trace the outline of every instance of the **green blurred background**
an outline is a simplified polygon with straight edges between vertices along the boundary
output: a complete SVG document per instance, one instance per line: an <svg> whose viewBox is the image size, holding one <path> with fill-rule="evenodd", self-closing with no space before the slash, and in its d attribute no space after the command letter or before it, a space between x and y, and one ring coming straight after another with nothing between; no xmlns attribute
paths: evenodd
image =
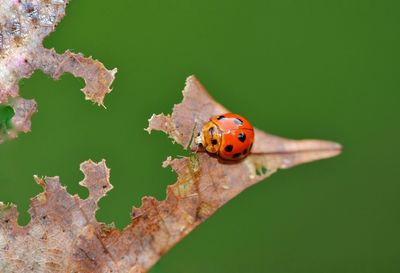
<svg viewBox="0 0 400 273"><path fill-rule="evenodd" d="M21 93L26 98L36 98L40 111L34 115L32 132L0 146L0 200L15 202L19 207L21 224L29 223L29 199L41 191L32 178L33 174L53 176L58 174L70 192L86 197L88 192L77 184L83 177L79 170L79 163L90 158L97 161L105 158L111 170L111 180L115 188L100 204L101 208L97 215L99 221L114 222L120 229L128 224L131 206L140 206L141 196L149 195L164 199L166 186L174 182L177 176L168 169L162 169L161 162L169 155L187 154L161 133L147 134L143 129L152 113L169 113L173 104L179 102L186 77L195 73L215 98L233 111L245 115L258 127L271 133L296 139L307 138L331 139L343 144L345 149L341 156L279 172L266 181L251 188L232 201L163 257L151 273L223 273L256 272L288 273L295 272L319 273L332 272L400 272L399 166L400 112L400 2L395 0L290 1L286 0L202 0L139 1L73 0L67 10L67 15L56 30L45 42L46 47L55 47L59 53L68 49L98 58L109 68L119 68L112 92L106 99L106 110L86 101L79 89L83 87L83 81L66 74L57 82L40 72L21 82Z"/></svg>

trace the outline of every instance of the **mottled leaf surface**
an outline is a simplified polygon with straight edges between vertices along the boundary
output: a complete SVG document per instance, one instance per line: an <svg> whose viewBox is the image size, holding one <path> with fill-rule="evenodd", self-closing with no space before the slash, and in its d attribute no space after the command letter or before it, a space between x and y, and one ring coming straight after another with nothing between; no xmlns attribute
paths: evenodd
<svg viewBox="0 0 400 273"><path fill-rule="evenodd" d="M104 96L111 91L110 87L117 69L108 70L99 62L90 57L86 58L81 54L77 54L67 51L62 54L56 53L54 49L47 49L42 46L43 39L55 30L56 26L64 16L68 0L0 0L0 104L14 107L15 114L8 129L0 132L0 142L9 139L15 138L19 132L26 132L30 130L32 114L38 109L34 100L25 100L19 96L19 87L18 83L21 78L29 78L35 70L40 70L57 80L63 73L68 72L77 77L83 78L86 86L82 89L86 98L102 106Z"/></svg>
<svg viewBox="0 0 400 273"><path fill-rule="evenodd" d="M31 221L25 228L17 225L17 211L14 205L1 204L0 210L0 272L130 272L146 272L158 261L161 256L228 201L250 186L265 179L280 168L287 168L303 163L334 156L340 153L340 145L332 142L315 140L294 141L267 134L257 129L254 153L241 162L230 164L226 164L202 151L194 152L188 157L176 159L169 158L164 162L163 167L170 166L178 175L177 183L167 187L167 196L165 200L159 201L152 197L143 197L141 208L132 208L132 223L121 231L112 226L96 222L95 215L98 202L112 187L109 181L109 171L104 161L97 163L90 161L82 163L81 169L85 176L81 184L89 189L89 197L83 201L77 196L71 196L61 184L58 177L35 178L37 182L44 188L44 192L33 199L30 210ZM164 131L177 143L191 150L197 150L193 139L209 116L228 112L223 106L214 101L195 77L189 77L183 92L184 98L181 104L176 104L171 115L154 115L149 121L148 131L157 130Z"/></svg>

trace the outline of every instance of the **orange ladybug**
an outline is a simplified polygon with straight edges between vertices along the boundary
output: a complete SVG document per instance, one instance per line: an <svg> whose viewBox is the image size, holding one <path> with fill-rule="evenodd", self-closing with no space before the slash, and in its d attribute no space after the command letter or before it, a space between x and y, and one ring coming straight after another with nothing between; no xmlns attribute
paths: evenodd
<svg viewBox="0 0 400 273"><path fill-rule="evenodd" d="M200 134L196 140L197 143L205 148L208 153L215 155L224 160L232 160L237 161L243 159L250 153L254 140L254 130L249 121L239 115L231 113L211 117L209 121L204 125Z"/></svg>

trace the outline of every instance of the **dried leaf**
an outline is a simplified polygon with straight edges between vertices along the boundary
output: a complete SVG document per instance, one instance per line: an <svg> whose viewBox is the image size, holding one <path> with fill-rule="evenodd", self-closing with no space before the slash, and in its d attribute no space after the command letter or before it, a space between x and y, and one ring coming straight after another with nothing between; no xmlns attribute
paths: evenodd
<svg viewBox="0 0 400 273"><path fill-rule="evenodd" d="M68 72L85 80L86 86L82 89L86 98L102 106L104 96L111 91L110 87L117 69L108 70L99 62L90 57L86 58L81 54L77 54L67 51L63 54L58 54L52 49L45 49L42 44L44 38L50 34L65 15L65 9L69 0L38 0L34 1L20 0L0 0L0 104L12 106L15 112L19 111L14 107L23 105L24 111L24 118L17 117L12 120L12 129L0 134L0 142L5 139L15 137L19 131L26 132L30 130L30 117L36 110L36 103L32 101L25 101L19 97L19 88L18 83L21 78L29 78L34 70L41 70L55 79L59 78L63 73Z"/></svg>
<svg viewBox="0 0 400 273"><path fill-rule="evenodd" d="M127 272L131 273L147 272L158 260L167 251L228 201L247 188L269 176L280 168L287 168L302 163L334 156L340 153L340 145L332 142L313 140L297 141L284 139L256 130L256 139L254 153L241 162L226 165L205 153L193 153L188 157L177 159L168 158L164 163L163 167L170 166L178 175L178 180L174 185L168 186L166 200L159 201L152 197L143 197L141 208L132 208L132 223L120 232L112 226L98 223L95 218L98 202L112 187L109 181L109 170L103 161L97 164L90 161L84 162L80 167L86 178L80 183L89 189L89 197L83 201L77 196L71 196L60 184L58 177L35 178L37 182L44 188L44 192L33 199L30 211L32 220L27 227L17 226L17 212L14 205L1 205L0 210L0 250L0 272ZM190 149L196 148L192 140L203 124L210 116L227 112L225 108L214 101L195 77L189 77L185 88L183 102L175 106L171 116L155 115L151 118L148 130L160 130L166 132L175 142Z"/></svg>
<svg viewBox="0 0 400 273"><path fill-rule="evenodd" d="M34 112L36 112L36 102L33 100L26 100L20 97L14 99L10 99L7 108L12 109L12 113L9 113L9 117L4 118L10 118L10 124L6 124L0 130L0 144L6 139L13 139L17 136L19 132L25 132L25 133L30 131L31 123L31 118Z"/></svg>

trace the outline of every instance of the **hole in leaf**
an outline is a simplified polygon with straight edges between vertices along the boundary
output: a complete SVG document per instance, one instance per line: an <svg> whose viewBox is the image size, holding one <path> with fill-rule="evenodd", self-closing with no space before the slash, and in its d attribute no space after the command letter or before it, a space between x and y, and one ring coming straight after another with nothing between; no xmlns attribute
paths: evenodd
<svg viewBox="0 0 400 273"><path fill-rule="evenodd" d="M268 171L268 169L264 166L262 166L256 169L256 175L259 176L265 175Z"/></svg>
<svg viewBox="0 0 400 273"><path fill-rule="evenodd" d="M0 131L10 129L12 128L11 118L15 115L14 109L10 106L8 106L0 105Z"/></svg>

